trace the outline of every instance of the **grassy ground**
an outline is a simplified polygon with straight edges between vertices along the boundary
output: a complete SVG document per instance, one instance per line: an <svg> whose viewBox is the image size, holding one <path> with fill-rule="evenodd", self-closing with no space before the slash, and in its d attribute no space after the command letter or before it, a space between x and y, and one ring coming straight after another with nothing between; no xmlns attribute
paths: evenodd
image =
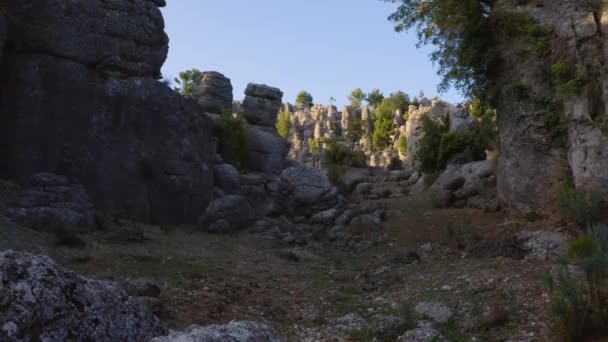
<svg viewBox="0 0 608 342"><path fill-rule="evenodd" d="M0 216L0 249L15 249L50 255L63 265L80 273L104 278L139 277L151 278L161 286L164 310L160 318L173 328L183 328L193 324L224 323L238 318L267 321L290 340L297 341L304 327L321 329L330 319L354 312L368 317L376 313L399 313L403 307L410 308L419 301L439 300L453 308L457 316L478 315L485 305L500 306L508 312L509 320L503 325L479 329L471 333L462 333L451 327L445 327L444 332L452 341L463 341L475 337L479 341L548 341L547 300L542 280L551 264L506 257L491 257L471 252L469 247L488 241L507 239L511 231L503 231L499 237L496 226L508 220L501 213L490 214L468 209L446 210L432 209L427 198L421 196L386 200L381 204L388 209L388 219L383 228L389 233L390 243L362 253L354 253L321 243L297 248L261 238L255 235L221 236L200 233L193 227L173 227L168 230L153 226L139 226L146 239L140 243L118 243L112 232L98 232L85 238L91 246L77 249L55 245L53 236L18 226ZM391 263L392 256L403 248L416 249L428 242L432 243L433 252L423 256L421 263L407 265ZM320 308L320 318L314 323L302 321L302 312L311 305ZM299 263L278 258L282 249L291 249L303 257ZM351 340L368 341L369 335L359 333L351 335ZM0 197L9 198L12 190L4 190ZM441 290L448 285L451 291Z"/></svg>

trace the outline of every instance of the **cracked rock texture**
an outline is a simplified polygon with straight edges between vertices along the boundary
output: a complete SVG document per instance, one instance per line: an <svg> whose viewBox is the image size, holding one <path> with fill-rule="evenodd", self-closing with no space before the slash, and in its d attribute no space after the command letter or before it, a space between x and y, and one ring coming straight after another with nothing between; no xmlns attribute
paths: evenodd
<svg viewBox="0 0 608 342"><path fill-rule="evenodd" d="M85 278L65 270L56 264L48 257L10 251L0 252L0 330L0 340L8 342L49 341L147 341L166 332L158 319L144 307L131 300L124 288L113 282Z"/></svg>

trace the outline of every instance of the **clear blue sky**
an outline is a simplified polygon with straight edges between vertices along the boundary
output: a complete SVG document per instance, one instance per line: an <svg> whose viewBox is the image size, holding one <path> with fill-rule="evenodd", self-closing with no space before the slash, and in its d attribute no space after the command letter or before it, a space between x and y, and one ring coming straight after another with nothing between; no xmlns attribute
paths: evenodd
<svg viewBox="0 0 608 342"><path fill-rule="evenodd" d="M234 89L234 99L242 99L244 89L249 82L262 83L281 88L285 94L284 101L293 102L298 91L305 90L311 92L316 103L327 104L331 96L335 97L339 106L346 104L349 92L358 87L367 92L377 87L386 94L400 89L413 96L423 90L428 98L436 94L439 81L435 68L429 60L430 47L417 49L415 33L396 33L386 17L395 9L394 5L374 0L170 0L163 11L170 42L169 56L162 72L165 77L173 79L180 71L195 67L203 71L212 70L219 71L231 79ZM454 90L439 96L451 102L459 102L463 98Z"/></svg>

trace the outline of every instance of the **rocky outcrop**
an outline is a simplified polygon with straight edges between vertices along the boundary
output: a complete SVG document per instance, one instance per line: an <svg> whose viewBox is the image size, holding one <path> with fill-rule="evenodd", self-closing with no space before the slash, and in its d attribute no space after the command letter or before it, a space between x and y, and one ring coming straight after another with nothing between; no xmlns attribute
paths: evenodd
<svg viewBox="0 0 608 342"><path fill-rule="evenodd" d="M289 151L289 144L284 138L279 135L274 127L267 127L255 125L246 125L246 130L248 146L248 156L244 166L250 170L274 174L279 174L285 168L286 162L286 157Z"/></svg>
<svg viewBox="0 0 608 342"><path fill-rule="evenodd" d="M495 166L493 162L485 160L461 165L449 165L447 169L442 173L430 188L429 192L434 203L438 207L444 207L456 206L461 207L466 206L493 211L498 210L498 204L494 195L493 190L495 182Z"/></svg>
<svg viewBox="0 0 608 342"><path fill-rule="evenodd" d="M229 79L219 72L210 71L208 72L203 72L201 77L193 91L193 98L196 99L205 111L213 113L220 114L228 110L232 110L233 100L233 88L230 79Z"/></svg>
<svg viewBox="0 0 608 342"><path fill-rule="evenodd" d="M527 257L532 259L545 260L549 258L556 258L561 256L567 252L570 239L570 237L564 233L548 231L522 231L517 233L514 239L518 247L527 253Z"/></svg>
<svg viewBox="0 0 608 342"><path fill-rule="evenodd" d="M507 33L502 35L496 50L500 52L501 67L496 84L500 85L497 108L500 137L500 152L498 168L498 191L500 198L507 206L522 211L537 210L552 210L558 207L557 195L559 183L566 178L572 178L577 186L608 193L608 159L605 155L608 150L608 135L606 131L608 100L608 78L603 67L608 56L605 49L608 31L605 24L608 13L608 9L602 1L594 5L575 0L522 2L513 0L500 0L494 6L494 15L497 23L513 22L513 18L528 22L528 26L543 34L533 46L525 36L520 39L511 39ZM521 36L531 31L523 29Z"/></svg>
<svg viewBox="0 0 608 342"><path fill-rule="evenodd" d="M131 300L126 291L116 283L81 277L60 267L47 257L10 251L0 252L0 322L0 340L20 342L37 340L44 341L146 341L166 333L159 320L145 308Z"/></svg>
<svg viewBox="0 0 608 342"><path fill-rule="evenodd" d="M0 121L0 158L3 162L0 168L0 176L25 183L36 172L50 172L65 175L82 183L98 209L120 212L146 221L194 222L211 199L213 177L210 163L212 155L211 126L194 100L187 100L156 80L167 51L167 38L163 30L163 20L156 2L145 0L104 2L55 0L51 1L30 0L10 2L0 6L5 11L8 22L8 40L0 68Z"/></svg>
<svg viewBox="0 0 608 342"><path fill-rule="evenodd" d="M262 323L247 321L234 321L224 325L213 325L204 327L198 326L193 326L183 332L174 331L168 336L155 338L150 342L221 342L225 341L236 342L281 342L284 340L274 332L271 327Z"/></svg>
<svg viewBox="0 0 608 342"><path fill-rule="evenodd" d="M215 186L220 188L224 193L229 194L240 194L240 175L237 169L233 166L229 164L219 164L213 166L214 174L214 178Z"/></svg>
<svg viewBox="0 0 608 342"><path fill-rule="evenodd" d="M89 232L94 226L94 208L83 186L72 181L65 177L52 174L36 174L30 183L30 187L24 190L19 196L15 203L10 206L6 215L24 226L53 233L57 230L68 231L75 233Z"/></svg>
<svg viewBox="0 0 608 342"><path fill-rule="evenodd" d="M149 0L115 1L110 4L103 2L80 0L75 1L57 0L47 1L33 0L11 1L0 6L5 8L8 28L8 42L17 52L41 54L75 62L104 73L114 75L151 77L156 78L160 76L160 69L166 58L168 50L168 38L164 31L164 22L159 8L159 4Z"/></svg>
<svg viewBox="0 0 608 342"><path fill-rule="evenodd" d="M245 98L243 102L243 106L244 116L248 123L255 125L270 127L274 127L276 119L282 104L283 93L277 88L270 87L265 85L253 84L249 83L245 91Z"/></svg>
<svg viewBox="0 0 608 342"><path fill-rule="evenodd" d="M291 167L282 172L280 178L280 188L279 192L284 199L281 203L287 207L289 212L295 215L299 215L308 216L331 208L337 204L338 198L338 191L330 182L327 177L320 171L316 169L301 167Z"/></svg>
<svg viewBox="0 0 608 342"><path fill-rule="evenodd" d="M245 197L234 195L228 195L215 200L211 203L199 220L199 226L201 230L213 233L227 234L242 230L253 224L255 221L256 214L253 208L249 202Z"/></svg>

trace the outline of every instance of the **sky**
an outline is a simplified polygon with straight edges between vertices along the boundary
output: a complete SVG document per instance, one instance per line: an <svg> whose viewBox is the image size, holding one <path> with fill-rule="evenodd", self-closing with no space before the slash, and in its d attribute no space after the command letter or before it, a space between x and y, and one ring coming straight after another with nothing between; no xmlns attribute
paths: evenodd
<svg viewBox="0 0 608 342"><path fill-rule="evenodd" d="M280 88L284 93L283 101L294 103L298 91L305 90L311 93L315 103L328 104L331 96L339 107L348 103L347 96L356 87L368 92L377 87L386 95L399 90L406 92L412 97L423 91L428 98L437 95L449 102L458 102L463 100L457 91L451 90L444 94L438 94L437 87L440 79L428 56L433 47L416 48L417 39L414 32L396 33L387 18L397 6L378 0L169 0L162 10L169 39L169 55L162 71L165 78L173 79L183 70L194 68L204 71L218 71L232 80L235 100L242 100L247 83L261 83Z"/></svg>

